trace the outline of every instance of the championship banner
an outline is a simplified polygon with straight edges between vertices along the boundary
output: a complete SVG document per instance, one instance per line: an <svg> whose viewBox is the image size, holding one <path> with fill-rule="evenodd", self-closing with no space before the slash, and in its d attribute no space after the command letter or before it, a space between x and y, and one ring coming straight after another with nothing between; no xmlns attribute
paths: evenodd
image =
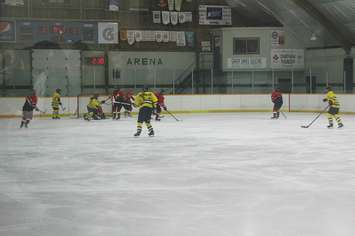
<svg viewBox="0 0 355 236"><path fill-rule="evenodd" d="M98 23L98 43L101 44L117 44L118 42L118 23L100 23L102 22Z"/></svg>
<svg viewBox="0 0 355 236"><path fill-rule="evenodd" d="M127 30L127 40L129 45L133 45L135 42L135 31L131 30Z"/></svg>
<svg viewBox="0 0 355 236"><path fill-rule="evenodd" d="M173 11L174 9L174 0L168 0L168 7L169 11Z"/></svg>
<svg viewBox="0 0 355 236"><path fill-rule="evenodd" d="M109 11L119 11L119 0L109 0Z"/></svg>
<svg viewBox="0 0 355 236"><path fill-rule="evenodd" d="M177 31L170 31L169 34L170 42L176 42L177 40Z"/></svg>
<svg viewBox="0 0 355 236"><path fill-rule="evenodd" d="M15 26L15 22L11 21L0 21L0 42L14 42L16 39L15 33L16 31Z"/></svg>
<svg viewBox="0 0 355 236"><path fill-rule="evenodd" d="M171 24L173 25L177 25L178 23L178 12L170 12L170 16Z"/></svg>
<svg viewBox="0 0 355 236"><path fill-rule="evenodd" d="M167 0L158 0L158 4L157 5L161 8L166 8L168 5Z"/></svg>
<svg viewBox="0 0 355 236"><path fill-rule="evenodd" d="M183 0L175 0L175 10L177 11L181 11L181 8Z"/></svg>
<svg viewBox="0 0 355 236"><path fill-rule="evenodd" d="M283 69L287 68L300 69L304 69L304 50L302 49L272 49L271 52L271 67L274 69Z"/></svg>
<svg viewBox="0 0 355 236"><path fill-rule="evenodd" d="M160 24L161 22L161 12L159 11L153 11L152 13L153 19L153 23Z"/></svg>
<svg viewBox="0 0 355 236"><path fill-rule="evenodd" d="M188 47L194 47L195 43L194 36L194 32L185 32L186 43Z"/></svg>
<svg viewBox="0 0 355 236"><path fill-rule="evenodd" d="M157 41L155 39L155 31L144 30L146 31L142 31L142 41L151 42Z"/></svg>
<svg viewBox="0 0 355 236"><path fill-rule="evenodd" d="M142 31L135 31L134 35L136 43L137 42L141 42L142 40Z"/></svg>
<svg viewBox="0 0 355 236"><path fill-rule="evenodd" d="M267 68L267 59L266 57L250 56L235 56L235 57L227 59L227 63L228 69L263 69Z"/></svg>
<svg viewBox="0 0 355 236"><path fill-rule="evenodd" d="M186 45L185 32L183 31L179 31L178 33L177 31L177 36L176 45L181 47L185 47Z"/></svg>
<svg viewBox="0 0 355 236"><path fill-rule="evenodd" d="M156 42L160 42L159 43L163 41L163 32L161 31L156 31L155 34L156 38Z"/></svg>
<svg viewBox="0 0 355 236"><path fill-rule="evenodd" d="M24 6L24 0L5 0L4 3L5 5L14 6Z"/></svg>
<svg viewBox="0 0 355 236"><path fill-rule="evenodd" d="M127 36L128 38L127 34L127 30L120 30L120 40L123 41L127 41Z"/></svg>
<svg viewBox="0 0 355 236"><path fill-rule="evenodd" d="M166 25L170 23L170 12L168 11L162 11L162 23Z"/></svg>
<svg viewBox="0 0 355 236"><path fill-rule="evenodd" d="M163 31L163 42L165 42L165 43L169 42L170 37L169 36L169 31Z"/></svg>

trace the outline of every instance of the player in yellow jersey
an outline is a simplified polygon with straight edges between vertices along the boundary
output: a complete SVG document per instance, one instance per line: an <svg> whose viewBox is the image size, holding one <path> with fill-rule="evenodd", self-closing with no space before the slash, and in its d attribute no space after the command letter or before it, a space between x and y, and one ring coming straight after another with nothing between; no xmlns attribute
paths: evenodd
<svg viewBox="0 0 355 236"><path fill-rule="evenodd" d="M338 125L338 128L342 128L344 126L341 119L339 115L340 104L337 98L335 93L333 92L332 88L328 86L327 88L326 86L326 96L323 100L323 102L328 102L329 106L328 113L328 117L329 125L326 127L331 128L333 128L333 120L335 119Z"/></svg>
<svg viewBox="0 0 355 236"><path fill-rule="evenodd" d="M62 105L61 100L61 89L57 88L53 94L52 97L52 104L51 102L53 112L52 115L52 119L60 119L59 114L59 106L61 106Z"/></svg>
<svg viewBox="0 0 355 236"><path fill-rule="evenodd" d="M105 113L104 115L101 105L106 101L101 101L101 103L98 99L98 94L95 94L95 95L91 97L89 102L87 106L88 113L84 114L84 119L90 121L91 119L98 120L105 119Z"/></svg>
<svg viewBox="0 0 355 236"><path fill-rule="evenodd" d="M142 127L143 123L145 123L148 129L148 135L152 137L153 135L154 137L154 131L152 126L150 122L152 113L158 100L154 93L149 91L148 87L145 86L142 92L138 93L134 98L134 105L135 107L139 107L139 111L137 125L137 132L133 135L136 137L140 136L140 135L142 131Z"/></svg>

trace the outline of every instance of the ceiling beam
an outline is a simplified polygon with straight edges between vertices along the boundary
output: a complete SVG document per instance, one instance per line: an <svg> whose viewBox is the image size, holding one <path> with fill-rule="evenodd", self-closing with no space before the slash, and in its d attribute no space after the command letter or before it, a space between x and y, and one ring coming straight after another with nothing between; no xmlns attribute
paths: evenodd
<svg viewBox="0 0 355 236"><path fill-rule="evenodd" d="M353 42L350 36L353 35L347 29L338 25L331 20L322 12L311 3L307 0L292 0L295 4L305 11L308 15L312 17L316 20L328 30L342 45L342 46L347 54L350 53L351 49L353 45Z"/></svg>

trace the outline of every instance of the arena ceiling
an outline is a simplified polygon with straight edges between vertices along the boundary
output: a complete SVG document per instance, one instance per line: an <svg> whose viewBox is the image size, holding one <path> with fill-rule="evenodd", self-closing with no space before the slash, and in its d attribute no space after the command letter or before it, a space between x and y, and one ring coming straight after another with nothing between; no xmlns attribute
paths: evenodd
<svg viewBox="0 0 355 236"><path fill-rule="evenodd" d="M348 50L355 44L355 0L227 0L227 2L235 11L246 19L250 19L256 26L276 26L283 25L290 31L309 48L316 47L327 47L340 46ZM244 26L253 26L247 24Z"/></svg>

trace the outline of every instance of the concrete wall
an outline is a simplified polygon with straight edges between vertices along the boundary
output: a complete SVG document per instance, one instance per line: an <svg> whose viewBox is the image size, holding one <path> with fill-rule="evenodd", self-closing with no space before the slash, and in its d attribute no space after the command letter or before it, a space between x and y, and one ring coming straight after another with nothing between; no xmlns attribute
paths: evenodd
<svg viewBox="0 0 355 236"><path fill-rule="evenodd" d="M187 112L206 111L271 111L272 107L269 94L250 95L246 94L247 95L188 95L166 96L166 103L170 111L183 111ZM293 95L284 94L284 110L288 111L289 107L291 111L310 111L321 110L327 105L322 102L323 94L315 94L311 95L301 94L291 94ZM0 98L0 116L20 116L24 98ZM80 114L86 112L86 106L89 100L89 97L64 97L62 100L63 105L66 109L66 113L75 114L79 105ZM355 95L347 95L343 94L338 96L341 104L341 111L355 113L355 107L354 105ZM51 98L43 97L39 99L38 107L49 115L52 111L50 106L51 102ZM110 112L112 106L103 104L104 112ZM103 95L100 99L106 99Z"/></svg>

